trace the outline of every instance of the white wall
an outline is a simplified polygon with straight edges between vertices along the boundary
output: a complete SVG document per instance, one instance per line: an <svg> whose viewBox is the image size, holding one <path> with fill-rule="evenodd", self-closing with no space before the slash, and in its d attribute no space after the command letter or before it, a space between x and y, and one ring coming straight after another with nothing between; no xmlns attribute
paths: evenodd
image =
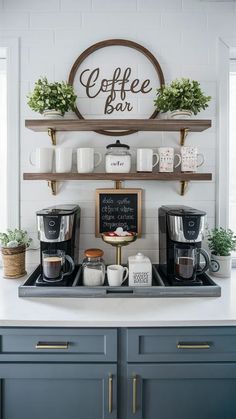
<svg viewBox="0 0 236 419"><path fill-rule="evenodd" d="M21 105L21 123L20 132L21 154L21 172L33 171L28 162L29 152L37 146L49 146L47 133L35 133L24 128L25 118L39 117L28 108L26 101L26 95L38 77L45 75L52 80L67 79L72 64L82 51L95 42L110 38L123 38L135 41L143 45L153 53L160 63L167 82L176 77L190 77L200 81L205 92L212 96L210 107L199 115L200 118L210 118L213 122L212 128L202 133L190 134L187 141L198 146L200 151L205 154L206 164L199 170L213 172L213 182L196 182L191 184L185 197L178 196L179 184L170 182L126 182L125 187L140 187L144 188L143 201L143 237L124 251L124 255L133 254L137 248L150 256L154 263L158 259L157 208L163 204L181 204L193 206L207 211L209 225L214 226L215 210L215 180L217 89L217 55L218 37L229 38L236 36L236 11L234 2L207 3L195 0L35 0L0 0L0 36L20 37L21 75L20 89ZM100 187L113 187L112 182L69 182L61 184L61 192L55 197L50 195L46 182L21 181L21 224L36 238L35 211L49 205L70 202L78 202L82 209L81 235L80 242L81 253L87 247L96 246L104 249L106 262L114 261L114 249L106 245L99 239L94 239L94 189ZM130 145L133 151L140 146L149 146L155 149L161 145L169 145L178 148L178 133L140 133L121 138ZM58 134L60 144L76 147L90 145L103 152L111 138L90 133Z"/></svg>

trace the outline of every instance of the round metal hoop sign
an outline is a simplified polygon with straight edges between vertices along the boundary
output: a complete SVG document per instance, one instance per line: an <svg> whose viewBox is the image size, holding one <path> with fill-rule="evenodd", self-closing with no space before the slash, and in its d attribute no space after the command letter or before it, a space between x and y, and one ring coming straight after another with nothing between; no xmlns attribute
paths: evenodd
<svg viewBox="0 0 236 419"><path fill-rule="evenodd" d="M106 102L106 109L111 109L112 113L112 107L111 103L114 99L118 91L123 102L118 104L119 108L117 110L125 106L127 111L131 111L132 108L130 103L124 101L127 91L124 86L127 79L128 81L131 74L131 68L127 67L122 77L121 76L121 68L117 67L114 72L113 79L108 80L104 78L102 80L100 89L98 93L90 96L89 89L94 86L99 74L99 68L94 69L89 75L90 69L87 69L82 72L80 76L80 81L86 89L87 96L91 98L96 96L101 92L109 92ZM76 60L71 69L68 82L73 86L78 69L87 57L91 54L103 48L114 46L123 46L136 50L145 56L152 64L158 77L160 85L164 85L164 76L159 63L152 53L141 45L132 41L120 39L112 39L99 42L86 49ZM144 93L149 93L152 89L150 86L150 80L148 79L141 82L136 78L131 82L129 91L135 94L139 92ZM97 133L112 136L119 136L131 134L137 132L137 130L114 131L104 130L98 130ZM77 107L76 107L75 112L79 119L85 119ZM148 119L153 119L157 116L158 112L156 109ZM116 91L114 86L118 79L119 81L119 90ZM83 81L81 77L86 74L86 82Z"/></svg>

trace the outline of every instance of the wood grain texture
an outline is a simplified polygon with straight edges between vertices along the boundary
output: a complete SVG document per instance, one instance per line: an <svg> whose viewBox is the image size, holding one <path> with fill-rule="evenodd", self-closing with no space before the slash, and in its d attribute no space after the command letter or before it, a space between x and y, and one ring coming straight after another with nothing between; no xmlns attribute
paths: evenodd
<svg viewBox="0 0 236 419"><path fill-rule="evenodd" d="M138 173L136 172L120 174L116 173L88 173L86 174L74 173L23 173L23 180L43 180L52 181L83 180L110 180L114 181L135 180L140 180L181 181L212 181L212 173L147 173Z"/></svg>
<svg viewBox="0 0 236 419"><path fill-rule="evenodd" d="M47 132L48 128L51 128L57 131L95 131L107 129L110 130L123 130L146 131L174 131L178 132L182 129L187 129L193 132L201 132L211 127L211 120L193 120L189 119L185 120L163 119L93 119L84 120L72 119L50 120L40 119L33 120L25 120L25 126L30 129L37 132ZM113 135L117 135L117 133L113 131Z"/></svg>

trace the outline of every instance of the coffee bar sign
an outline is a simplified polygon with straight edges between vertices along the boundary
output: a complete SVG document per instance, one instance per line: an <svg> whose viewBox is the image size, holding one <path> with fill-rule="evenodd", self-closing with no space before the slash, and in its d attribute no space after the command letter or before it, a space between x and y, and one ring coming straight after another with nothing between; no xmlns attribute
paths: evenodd
<svg viewBox="0 0 236 419"><path fill-rule="evenodd" d="M77 105L75 112L80 119L90 118L155 118L157 114L153 102L157 88L164 84L164 77L160 66L153 54L141 45L131 41L119 39L113 39L100 42L86 49L76 60L70 72L69 78L69 82L74 88L78 96ZM102 131L102 133L110 135L110 131ZM119 133L123 135L130 132L126 132Z"/></svg>

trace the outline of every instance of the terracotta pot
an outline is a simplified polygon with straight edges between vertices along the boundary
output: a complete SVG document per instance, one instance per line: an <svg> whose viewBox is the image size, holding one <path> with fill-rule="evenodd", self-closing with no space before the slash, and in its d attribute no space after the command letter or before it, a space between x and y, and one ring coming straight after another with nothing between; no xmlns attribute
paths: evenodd
<svg viewBox="0 0 236 419"><path fill-rule="evenodd" d="M170 113L170 117L174 119L190 119L192 116L192 112L188 110L175 110Z"/></svg>
<svg viewBox="0 0 236 419"><path fill-rule="evenodd" d="M224 278L229 278L231 275L231 271L232 259L231 255L227 256L220 256L212 254L211 253L210 273L215 276L217 277Z"/></svg>
<svg viewBox="0 0 236 419"><path fill-rule="evenodd" d="M15 248L2 247L1 249L3 264L3 276L6 278L19 278L23 276L27 273L25 269L25 252L26 248L25 245L21 245L23 246L13 247Z"/></svg>

